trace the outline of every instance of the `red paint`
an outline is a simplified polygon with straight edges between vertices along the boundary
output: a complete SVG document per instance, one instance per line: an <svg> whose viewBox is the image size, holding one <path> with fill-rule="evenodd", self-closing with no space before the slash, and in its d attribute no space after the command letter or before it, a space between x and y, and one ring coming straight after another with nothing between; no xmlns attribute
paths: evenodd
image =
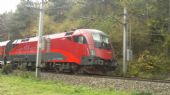
<svg viewBox="0 0 170 95"><path fill-rule="evenodd" d="M91 33L84 29L82 29L75 31L72 35L68 36L65 36L66 33L55 34L46 36L43 37L50 38L50 53L59 53L65 56L67 58L63 60L49 60L46 62L74 62L78 64L82 63L81 62L81 58L85 56L90 56L90 50L95 50L96 52L96 56L106 60L111 60L113 56L112 55L112 51L110 50L108 50L96 48L95 49L93 39ZM14 44L13 43L13 47L9 53L9 55L21 55L32 54L36 54L37 52L37 41L28 41L30 42L25 42ZM85 37L87 41L88 44L82 44L73 41L73 36L78 36L76 35L80 35ZM2 47L0 47L0 57L3 54L4 50L4 48ZM47 52L45 48L42 52L45 53ZM67 37L70 37L70 39L67 39Z"/></svg>
<svg viewBox="0 0 170 95"><path fill-rule="evenodd" d="M0 57L3 57L4 55L5 47L4 46L0 46Z"/></svg>

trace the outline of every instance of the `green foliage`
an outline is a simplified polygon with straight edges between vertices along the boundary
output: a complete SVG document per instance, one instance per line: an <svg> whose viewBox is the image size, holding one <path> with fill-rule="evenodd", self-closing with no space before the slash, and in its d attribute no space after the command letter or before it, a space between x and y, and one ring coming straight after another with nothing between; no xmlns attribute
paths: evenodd
<svg viewBox="0 0 170 95"><path fill-rule="evenodd" d="M3 66L2 69L1 73L4 74L8 74L12 73L13 69L12 70L12 65L11 64L7 64Z"/></svg>
<svg viewBox="0 0 170 95"><path fill-rule="evenodd" d="M138 92L133 94L131 95L152 95L152 93L146 92Z"/></svg>
<svg viewBox="0 0 170 95"><path fill-rule="evenodd" d="M57 22L62 22L66 19L66 15L67 13L71 8L71 6L72 2L68 2L71 0L48 0L53 3L50 5L49 6L47 9L48 9L47 13L49 16L53 16L53 20Z"/></svg>
<svg viewBox="0 0 170 95"><path fill-rule="evenodd" d="M23 72L20 76L20 77L28 79L34 79L35 77L36 76L29 72Z"/></svg>
<svg viewBox="0 0 170 95"><path fill-rule="evenodd" d="M22 78L29 79L36 79L35 74L33 72L23 71L15 71L14 74L15 75Z"/></svg>
<svg viewBox="0 0 170 95"><path fill-rule="evenodd" d="M166 41L165 41L163 46L164 50L164 54L166 54L168 58L169 56L170 58L170 35L167 35L166 37Z"/></svg>
<svg viewBox="0 0 170 95"><path fill-rule="evenodd" d="M133 76L143 77L147 78L151 78L155 77L154 78L162 76L162 78L164 78L166 74L169 69L169 67L167 68L166 66L170 65L170 64L167 64L169 63L165 60L164 55L153 55L148 51L144 51L139 57L137 61L134 61L129 64L129 74Z"/></svg>
<svg viewBox="0 0 170 95"><path fill-rule="evenodd" d="M27 69L26 65L27 66L26 64L20 64L19 66L18 64L18 69L22 71L26 71Z"/></svg>
<svg viewBox="0 0 170 95"><path fill-rule="evenodd" d="M123 67L122 69L123 66L122 61L124 60L120 59L119 59L117 63L118 63L118 65L114 72L114 76L123 76Z"/></svg>

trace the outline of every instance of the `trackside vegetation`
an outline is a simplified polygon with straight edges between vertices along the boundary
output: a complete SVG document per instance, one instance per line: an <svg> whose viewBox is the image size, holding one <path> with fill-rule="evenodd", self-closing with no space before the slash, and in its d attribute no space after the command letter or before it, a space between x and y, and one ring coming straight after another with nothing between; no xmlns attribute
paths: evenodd
<svg viewBox="0 0 170 95"><path fill-rule="evenodd" d="M40 80L36 79L32 73L26 72L28 73L21 73L23 74L19 76L15 75L4 75L0 74L0 81L1 79L0 88L0 95L152 95L149 93L141 93L133 92L117 91L113 89L97 89L89 87L83 86L77 86L63 83L63 82L50 81Z"/></svg>

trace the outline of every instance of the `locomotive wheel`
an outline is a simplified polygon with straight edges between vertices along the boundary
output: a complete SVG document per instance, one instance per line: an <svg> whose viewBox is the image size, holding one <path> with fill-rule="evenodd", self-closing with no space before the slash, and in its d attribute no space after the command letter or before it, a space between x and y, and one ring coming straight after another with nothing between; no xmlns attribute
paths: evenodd
<svg viewBox="0 0 170 95"><path fill-rule="evenodd" d="M78 74L76 75L80 74L84 74L85 72L84 73L84 68L82 67L78 67L78 68L75 72L74 70L74 74Z"/></svg>
<svg viewBox="0 0 170 95"><path fill-rule="evenodd" d="M71 73L76 74L78 74L79 71L79 67L76 65L72 65L71 68Z"/></svg>
<svg viewBox="0 0 170 95"><path fill-rule="evenodd" d="M71 69L71 73L76 74L82 74L83 72L82 66L80 66L76 64L72 64Z"/></svg>
<svg viewBox="0 0 170 95"><path fill-rule="evenodd" d="M92 74L97 75L107 75L108 73L108 71L104 69L100 69L102 68L95 66L97 67L89 66L84 66L83 70L82 68L83 72L83 73L90 74L94 75Z"/></svg>
<svg viewBox="0 0 170 95"><path fill-rule="evenodd" d="M60 73L62 72L58 69L60 68L55 68L55 73Z"/></svg>

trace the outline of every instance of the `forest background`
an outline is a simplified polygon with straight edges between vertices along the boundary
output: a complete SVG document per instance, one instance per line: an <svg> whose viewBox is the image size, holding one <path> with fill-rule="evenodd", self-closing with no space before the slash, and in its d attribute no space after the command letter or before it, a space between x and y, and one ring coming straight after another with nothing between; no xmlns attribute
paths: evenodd
<svg viewBox="0 0 170 95"><path fill-rule="evenodd" d="M111 42L116 52L116 57L118 61L119 65L115 73L117 75L122 75L122 65L123 29L123 8L126 6L128 10L128 48L132 50L133 54L133 59L128 62L128 76L134 76L148 78L167 78L168 75L170 75L170 0L49 0L49 2L45 4L44 29L44 35L49 34L72 30L78 28L92 28L100 30L106 32L109 36ZM2 41L10 39L19 39L31 37L36 36L38 28L38 20L39 14L38 10L27 7L28 3L27 0L21 0L20 4L17 6L17 10L14 12L9 12L0 14L0 40Z"/></svg>

